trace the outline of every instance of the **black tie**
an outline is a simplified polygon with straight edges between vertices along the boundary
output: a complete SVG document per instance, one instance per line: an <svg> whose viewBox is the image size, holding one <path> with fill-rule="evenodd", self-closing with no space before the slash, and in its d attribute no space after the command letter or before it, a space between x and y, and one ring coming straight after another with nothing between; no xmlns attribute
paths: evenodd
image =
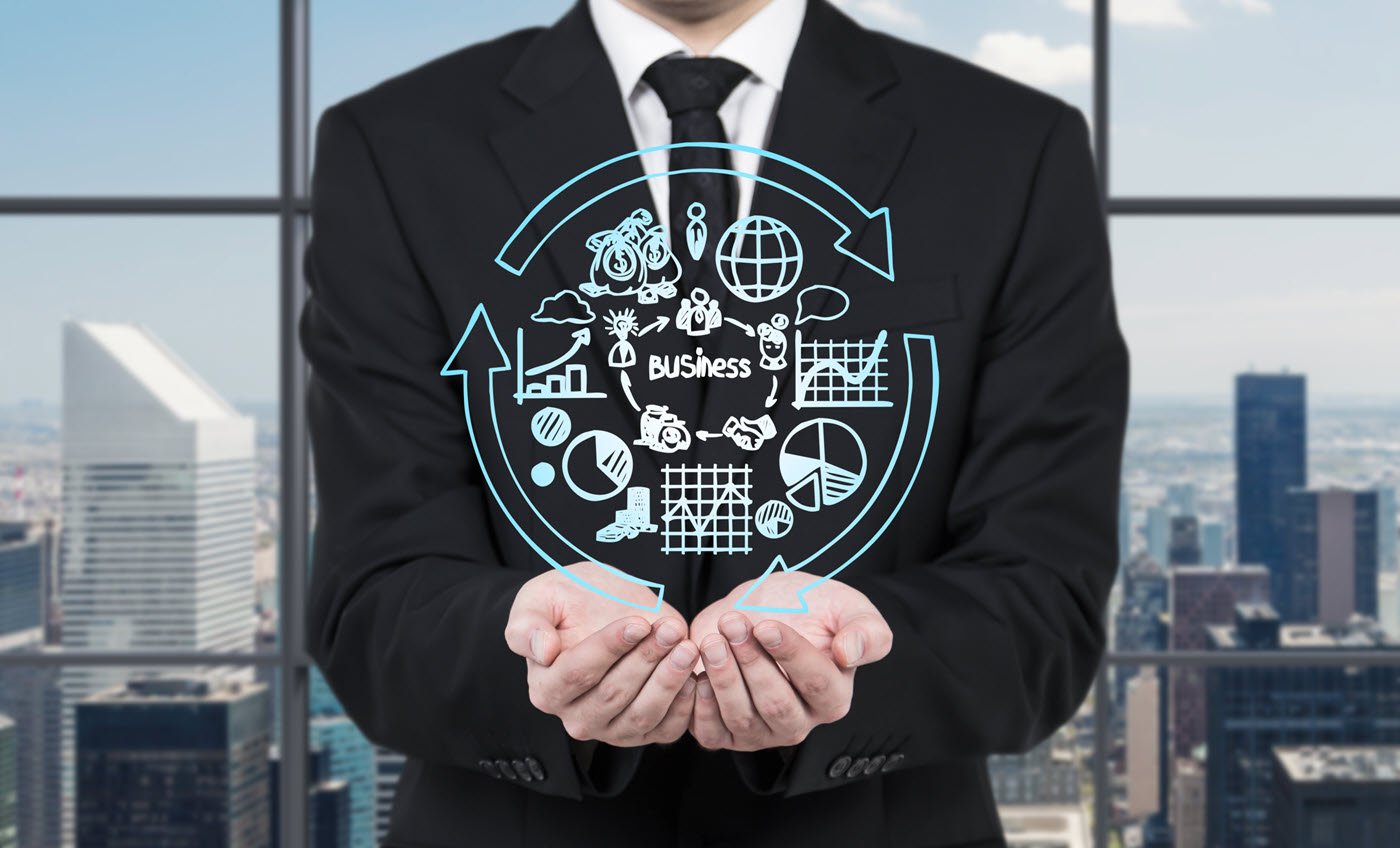
<svg viewBox="0 0 1400 848"><path fill-rule="evenodd" d="M680 290L685 293L700 285L713 297L719 294L720 285L714 262L715 246L736 216L737 192L735 177L713 173L682 173L669 176L669 225L673 252L680 261L682 270ZM642 77L656 91L671 120L672 142L728 142L717 111L736 86L750 74L747 67L724 58L664 58L651 64ZM698 147L672 149L669 156L669 170L714 168L731 169L729 150ZM706 237L700 257L691 256L687 231L699 215L692 213L692 204L701 204Z"/></svg>

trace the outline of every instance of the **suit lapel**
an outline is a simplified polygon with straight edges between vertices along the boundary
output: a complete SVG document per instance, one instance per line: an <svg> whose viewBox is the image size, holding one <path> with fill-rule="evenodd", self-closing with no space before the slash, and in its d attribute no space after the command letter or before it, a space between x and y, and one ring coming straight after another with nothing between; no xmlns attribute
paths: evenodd
<svg viewBox="0 0 1400 848"><path fill-rule="evenodd" d="M790 158L826 176L870 209L878 208L909 147L914 128L908 121L884 112L871 102L898 80L879 40L823 0L813 0L809 5L781 93L768 150ZM768 215L782 221L811 219L810 206L788 193L761 183L756 186L750 214ZM740 411L736 409L738 387L713 380L705 399L703 420L712 424ZM712 439L700 447L703 462L744 464L748 453L728 439ZM717 356L757 356L757 342L728 324L718 340ZM795 291L816 283L839 286L844 275L875 273L840 255L831 278L820 279L804 274ZM784 397L794 369L793 327L788 327L789 367L777 373L778 403L768 412L776 417L792 412ZM851 246L858 245L869 228L864 221L852 221ZM765 177L773 172L765 159L758 172ZM764 412L760 398L757 409L742 410L753 417ZM738 300L729 295L723 305L732 307Z"/></svg>
<svg viewBox="0 0 1400 848"><path fill-rule="evenodd" d="M569 180L593 166L636 149L613 72L594 29L585 4L581 1L532 43L503 82L505 89L531 110L523 120L491 135L490 142L518 194L522 209L529 210ZM525 283L528 298L543 297L561 290L575 290L588 279L587 251L581 245L557 235L549 239L536 262L548 261L551 275L532 265L523 278L543 284ZM636 308L633 298L603 296L590 301L597 319L588 325L592 340L586 348L596 375L613 383L619 377L608 363L611 339L602 320L608 309ZM636 209L646 209L656 219L652 198L645 182L639 181L598 202L588 212L590 220L615 224ZM636 430L638 415L615 387L605 402L629 422L623 434ZM639 178L644 173L639 158L618 164ZM664 458L654 451L643 450L659 470ZM545 237L545 226L532 221L535 239ZM588 192L576 195L579 202L588 199ZM565 194L559 200L573 200L575 195Z"/></svg>

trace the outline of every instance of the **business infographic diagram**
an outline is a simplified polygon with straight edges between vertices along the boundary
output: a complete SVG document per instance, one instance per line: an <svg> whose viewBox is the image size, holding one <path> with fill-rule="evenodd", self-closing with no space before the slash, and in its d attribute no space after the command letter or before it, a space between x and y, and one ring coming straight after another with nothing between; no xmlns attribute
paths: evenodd
<svg viewBox="0 0 1400 848"><path fill-rule="evenodd" d="M538 204L502 249L496 264L518 278L550 238L564 239L586 221L587 267L562 269L579 277L540 297L528 315L491 315L485 302L477 308L441 375L463 377L467 430L496 504L533 551L556 568L580 558L595 561L656 592L658 609L667 581L634 575L613 563L668 561L679 579L687 557L726 558L761 583L776 570L811 572L813 580L788 600L736 606L771 612L804 611L803 593L849 567L881 537L903 505L928 451L937 402L938 370L933 336L842 324L862 286L842 288L832 270L854 261L875 286L894 286L889 210L866 210L841 188L809 167L769 152L745 148L764 159L763 175L717 170L801 201L801 221L750 213L716 232L710 210L695 202L668 232L645 207L597 220L635 178L618 166L639 154L618 157L586 171ZM712 238L714 266L703 285L685 285L679 251L699 262ZM502 423L501 399L528 414L528 434ZM870 230L883 255L857 252L854 232ZM488 340L486 359L463 353L473 337ZM581 184L597 190L583 200L557 201ZM590 516L587 535L577 532L579 516ZM599 586L586 588L638 607ZM472 405L473 392L485 392L485 404ZM706 402L688 403L701 388Z"/></svg>

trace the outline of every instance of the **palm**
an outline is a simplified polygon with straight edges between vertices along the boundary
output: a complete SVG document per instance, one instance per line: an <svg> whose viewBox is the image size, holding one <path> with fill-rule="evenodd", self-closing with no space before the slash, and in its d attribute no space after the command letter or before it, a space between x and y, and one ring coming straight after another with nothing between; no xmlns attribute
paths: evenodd
<svg viewBox="0 0 1400 848"><path fill-rule="evenodd" d="M554 617L561 642L560 649L567 650L614 621L627 615L637 615L652 623L663 617L683 618L671 604L663 603L657 611L640 608L656 605L656 595L644 586L626 580L597 564L585 562L567 566L566 570L598 588L639 607L628 606L590 590L556 570L544 575L538 590L546 593L545 600Z"/></svg>
<svg viewBox="0 0 1400 848"><path fill-rule="evenodd" d="M847 618L870 607L869 601L857 590L835 580L828 580L802 595L808 607L807 612L744 612L753 623L770 618L787 624L803 636L825 655L832 657L832 640ZM813 584L818 578L801 572L773 572L750 596L744 604L755 607L791 605L797 591ZM731 609L757 581L751 580L738 585L727 595L701 611L691 624L691 638L698 643L709 633L716 632L720 616Z"/></svg>

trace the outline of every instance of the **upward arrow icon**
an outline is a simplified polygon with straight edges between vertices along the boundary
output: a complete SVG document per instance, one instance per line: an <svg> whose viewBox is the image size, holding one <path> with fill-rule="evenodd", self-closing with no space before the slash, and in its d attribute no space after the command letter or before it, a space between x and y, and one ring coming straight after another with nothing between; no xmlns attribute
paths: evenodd
<svg viewBox="0 0 1400 848"><path fill-rule="evenodd" d="M462 376L464 413L473 450L493 498L512 526L531 549L552 567L586 589L626 605L653 612L661 610L665 585L632 576L600 561L578 548L552 525L533 503L506 455L495 402L495 378L498 373L512 370L512 363L501 344L484 306L480 304L475 309L464 333L439 373L443 377ZM629 582L648 587L656 593L655 604L648 606L621 598L589 582L563 566L526 532L504 497L481 450L481 441L472 412L472 391L486 390L496 450L520 500L550 533L582 559L595 562ZM471 372L486 372L486 379L471 380Z"/></svg>

